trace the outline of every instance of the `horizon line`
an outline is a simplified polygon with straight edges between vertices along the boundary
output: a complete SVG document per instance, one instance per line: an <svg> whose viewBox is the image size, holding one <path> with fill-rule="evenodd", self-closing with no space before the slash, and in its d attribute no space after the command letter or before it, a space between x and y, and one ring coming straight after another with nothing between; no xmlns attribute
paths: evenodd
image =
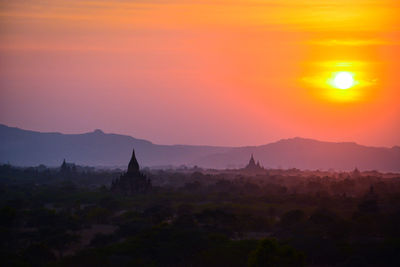
<svg viewBox="0 0 400 267"><path fill-rule="evenodd" d="M208 147L212 147L235 148L258 147L280 142L281 141L285 141L289 140L298 139L313 141L325 143L348 144L354 144L365 147L377 148L381 148L392 149L397 147L400 148L400 144L389 146L366 145L353 141L329 141L317 139L306 137L295 136L293 137L281 138L277 140L266 143L264 143L257 145L241 145L237 146L221 145L194 144L163 144L155 143L147 139L139 138L133 136L128 134L115 133L111 132L112 133L105 132L98 128L88 132L72 133L65 133L57 131L40 131L27 129L16 126L10 126L0 122L0 126L4 126L8 128L12 128L20 130L33 132L45 134L50 134L73 135L78 135L94 133L98 132L105 135L114 134L114 135L127 136L133 138L137 140L145 141L155 145L176 146L194 146L201 147L199 146Z"/></svg>

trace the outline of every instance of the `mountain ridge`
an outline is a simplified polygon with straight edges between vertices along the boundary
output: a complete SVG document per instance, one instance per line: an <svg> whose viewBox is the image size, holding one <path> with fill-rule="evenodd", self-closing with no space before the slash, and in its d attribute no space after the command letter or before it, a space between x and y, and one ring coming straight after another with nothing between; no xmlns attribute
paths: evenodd
<svg viewBox="0 0 400 267"><path fill-rule="evenodd" d="M198 145L160 145L144 139L138 139L131 136L112 133L105 133L99 129L90 132L79 134L66 134L58 132L40 132L11 127L0 123L0 162L21 166L32 166L42 164L53 166L58 166L64 158L78 164L94 166L125 166L134 146L142 166L164 166L196 165L207 168L239 168L245 166L251 153L267 168L329 169L346 170L357 168L368 170L393 171L400 171L400 147L395 145L391 148L366 146L351 142L330 142L300 137L288 138L257 146L226 147Z"/></svg>

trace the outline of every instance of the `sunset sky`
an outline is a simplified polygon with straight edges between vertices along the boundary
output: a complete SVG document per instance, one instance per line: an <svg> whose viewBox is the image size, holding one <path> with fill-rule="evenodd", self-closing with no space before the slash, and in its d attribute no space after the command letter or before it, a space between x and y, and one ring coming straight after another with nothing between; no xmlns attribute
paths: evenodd
<svg viewBox="0 0 400 267"><path fill-rule="evenodd" d="M93 1L52 0L0 0L0 123L31 130L79 133L99 128L106 132L126 134L163 144L255 145L297 136L328 141L354 141L363 145L384 146L400 145L400 1L396 0L206 0L100 0ZM341 89L336 78L339 72L351 78L349 88Z"/></svg>

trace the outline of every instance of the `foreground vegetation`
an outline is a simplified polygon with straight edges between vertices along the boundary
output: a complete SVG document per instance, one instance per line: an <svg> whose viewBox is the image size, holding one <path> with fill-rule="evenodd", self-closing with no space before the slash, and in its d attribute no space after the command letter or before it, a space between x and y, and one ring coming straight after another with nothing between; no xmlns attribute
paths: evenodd
<svg viewBox="0 0 400 267"><path fill-rule="evenodd" d="M199 170L171 171L153 171L147 173L153 181L153 189L150 193L132 196L123 196L112 194L107 190L112 179L120 175L120 171L97 171L93 169L76 169L68 172L42 167L32 168L16 168L4 164L0 168L0 235L1 261L3 266L303 266L400 266L400 177L382 178L380 174L365 176L361 173L335 174L330 175L270 173L255 175L241 173L207 172Z"/></svg>

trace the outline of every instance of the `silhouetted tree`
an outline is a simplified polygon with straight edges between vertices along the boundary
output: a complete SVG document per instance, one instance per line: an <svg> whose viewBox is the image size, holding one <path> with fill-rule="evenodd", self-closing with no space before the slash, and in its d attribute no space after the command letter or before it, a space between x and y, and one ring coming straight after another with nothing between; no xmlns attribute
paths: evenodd
<svg viewBox="0 0 400 267"><path fill-rule="evenodd" d="M250 253L248 261L248 267L259 267L266 266L270 267L281 266L304 266L304 255L293 248L287 245L283 245L279 243L274 239L265 239L261 241L256 249Z"/></svg>

